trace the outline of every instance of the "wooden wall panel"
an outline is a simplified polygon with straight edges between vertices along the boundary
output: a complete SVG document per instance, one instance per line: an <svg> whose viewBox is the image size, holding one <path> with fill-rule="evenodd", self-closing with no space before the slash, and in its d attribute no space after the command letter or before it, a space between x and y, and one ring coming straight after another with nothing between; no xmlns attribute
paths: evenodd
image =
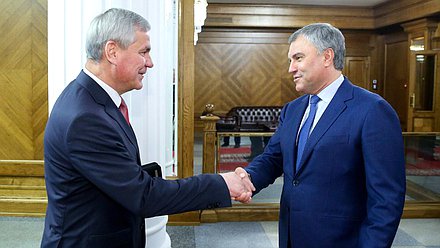
<svg viewBox="0 0 440 248"><path fill-rule="evenodd" d="M370 83L369 76L370 73L369 70L370 61L369 63L369 57L367 56L358 57L346 56L345 61L343 72L344 75L347 76L352 83L366 89L369 89L369 81Z"/></svg>
<svg viewBox="0 0 440 248"><path fill-rule="evenodd" d="M433 15L437 15L440 11L440 0L400 0L398 1L389 1L384 4L375 7L375 17L374 24L375 28L379 28L395 24L406 22L425 17Z"/></svg>
<svg viewBox="0 0 440 248"><path fill-rule="evenodd" d="M212 27L261 27L265 28L270 27L280 27L284 28L301 27L313 22L329 22L342 28L370 29L374 28L374 12L373 8L350 7L337 6L339 7L331 6L289 5L271 5L267 4L263 5L255 4L214 4L208 4L208 14L205 25Z"/></svg>
<svg viewBox="0 0 440 248"><path fill-rule="evenodd" d="M34 0L32 4L32 83L33 87L32 102L32 123L33 133L34 155L34 159L43 159L44 154L43 145L44 131L48 116L48 59L47 24L47 0Z"/></svg>
<svg viewBox="0 0 440 248"><path fill-rule="evenodd" d="M399 117L403 132L407 130L408 106L408 87L409 83L408 62L408 44L406 36L399 40L386 41L385 48L385 67L384 96L391 105L396 111Z"/></svg>
<svg viewBox="0 0 440 248"><path fill-rule="evenodd" d="M296 97L296 94L292 94L291 86L283 86L284 83L293 84L293 80L284 80L290 77L287 70L288 66L287 54L288 48L288 44L275 44L207 43L201 43L196 46L195 65L195 116L199 116L203 112L205 104L212 103L215 105L215 113L220 114L224 114L230 109L235 106L240 106L251 105L255 106L270 105L285 105L287 99L292 99Z"/></svg>
<svg viewBox="0 0 440 248"><path fill-rule="evenodd" d="M250 105L255 106L262 106L266 105L281 106L302 95L296 91L292 77L288 72L289 62L287 56L289 46L287 42L289 35L295 30L245 29L211 29L206 30L200 34L198 43L195 48L195 82L194 117L197 122L207 103L215 104L215 114L224 115L233 107ZM346 38L347 57L351 57L350 63L347 63L347 75L353 75L354 82L368 89L370 77L377 79L376 75L370 75L370 68L375 66L371 55L377 46L371 42L375 36L371 31L343 31ZM379 71L376 67L373 72ZM197 127L201 126L196 122Z"/></svg>
<svg viewBox="0 0 440 248"><path fill-rule="evenodd" d="M194 167L194 80L194 0L178 0L178 7L178 47L178 105L177 122L178 144L177 160L178 166L178 177L188 177L194 174L193 165Z"/></svg>
<svg viewBox="0 0 440 248"><path fill-rule="evenodd" d="M211 27L236 27L287 28L300 27L315 22L327 22L344 29L366 29L371 30L401 23L433 15L437 15L440 11L440 0L402 0L396 1L390 0L383 4L372 7L355 7L333 6L293 5L249 4L228 4L214 3L208 5L208 14L205 25Z"/></svg>
<svg viewBox="0 0 440 248"><path fill-rule="evenodd" d="M32 78L30 70L24 69L0 69L0 97L2 100L0 111L0 136L4 142L0 142L0 157L3 159L33 159L32 123L32 114L31 116L32 104L31 100L32 92L32 86L31 82Z"/></svg>
<svg viewBox="0 0 440 248"><path fill-rule="evenodd" d="M0 96L2 103L0 110L0 136L5 142L0 142L0 159L43 159L43 134L48 115L47 104L47 0L5 0L0 2L1 13L0 18L0 28L2 32L0 39L0 88Z"/></svg>

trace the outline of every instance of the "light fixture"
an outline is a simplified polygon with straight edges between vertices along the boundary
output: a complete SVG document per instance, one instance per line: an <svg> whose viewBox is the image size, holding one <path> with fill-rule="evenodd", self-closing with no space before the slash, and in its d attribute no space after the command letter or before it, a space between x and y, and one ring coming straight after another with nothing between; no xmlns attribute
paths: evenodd
<svg viewBox="0 0 440 248"><path fill-rule="evenodd" d="M414 44L415 45L411 45L410 48L411 51L423 51L424 49L424 45Z"/></svg>
<svg viewBox="0 0 440 248"><path fill-rule="evenodd" d="M419 37L411 39L410 47L409 47L411 51L423 51L425 47L424 46L424 37Z"/></svg>
<svg viewBox="0 0 440 248"><path fill-rule="evenodd" d="M419 62L424 62L425 58L425 56L423 55L418 54L417 56L416 54L416 61Z"/></svg>
<svg viewBox="0 0 440 248"><path fill-rule="evenodd" d="M195 46L198 40L198 33L202 32L202 27L204 24L205 20L207 16L207 7L208 5L207 0L195 0L194 3L194 44Z"/></svg>

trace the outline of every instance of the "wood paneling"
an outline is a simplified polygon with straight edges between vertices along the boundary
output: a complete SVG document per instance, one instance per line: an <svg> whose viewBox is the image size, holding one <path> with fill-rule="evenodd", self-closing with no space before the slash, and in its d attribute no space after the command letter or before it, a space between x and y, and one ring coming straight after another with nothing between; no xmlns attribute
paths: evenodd
<svg viewBox="0 0 440 248"><path fill-rule="evenodd" d="M201 120L203 121L204 125L203 149L202 164L202 173L215 173L216 157L216 130L216 123L220 118L217 116L214 115L210 116L201 116Z"/></svg>
<svg viewBox="0 0 440 248"><path fill-rule="evenodd" d="M413 20L431 15L440 13L440 1L436 0L404 0L400 1L389 1L384 4L373 7L375 8L365 7L318 6L286 5L281 6L273 5L243 4L208 4L208 15L205 25L209 27L235 27L288 28L301 27L314 22L328 22L342 29L375 29Z"/></svg>
<svg viewBox="0 0 440 248"><path fill-rule="evenodd" d="M287 56L289 45L287 41L292 31L288 30L242 29L207 29L199 35L199 41L195 49L194 116L197 123L206 103L211 103L215 105L215 114L224 115L233 107L240 106L281 106L301 95L300 93L296 92L292 77L288 72L289 62ZM360 86L368 89L370 74L371 54L375 48L375 44L370 44L374 36L372 32L358 31L348 31L343 33L346 37L347 57L345 73Z"/></svg>
<svg viewBox="0 0 440 248"><path fill-rule="evenodd" d="M370 60L368 56L362 56L356 57L350 56L346 56L345 59L345 63L343 71L343 74L348 77L350 81L354 84L366 89L369 89L369 77L370 73L369 69L370 63L369 59Z"/></svg>
<svg viewBox="0 0 440 248"><path fill-rule="evenodd" d="M178 113L177 118L178 146L177 161L178 159L178 176L182 178L194 175L193 169L194 153L194 66L194 0L179 0L178 21L179 28L178 39L178 90Z"/></svg>
<svg viewBox="0 0 440 248"><path fill-rule="evenodd" d="M44 131L48 117L48 66L47 17L47 0L33 0L32 5L32 73L32 122L34 154L33 159L43 159L44 152L43 145Z"/></svg>
<svg viewBox="0 0 440 248"><path fill-rule="evenodd" d="M406 131L407 123L408 99L408 87L409 83L408 62L408 43L405 35L404 39L396 40L386 41L385 48L385 67L384 96L391 105L396 111L399 117L401 125L403 131Z"/></svg>
<svg viewBox="0 0 440 248"><path fill-rule="evenodd" d="M279 217L279 204L274 204L254 203L252 204L234 204L232 208L225 208L209 210L203 210L201 214L201 222L204 223L227 222L248 221L278 221Z"/></svg>
<svg viewBox="0 0 440 248"><path fill-rule="evenodd" d="M289 5L278 6L276 5L260 5L238 4L208 4L208 16L205 23L207 27L215 26L220 27L269 27L286 28L301 27L314 22L329 22L338 27L343 28L370 29L374 28L374 12L372 8L345 7L325 6L311 6Z"/></svg>
<svg viewBox="0 0 440 248"><path fill-rule="evenodd" d="M47 203L47 199L44 178L44 166L42 160L0 160L0 215L15 216L44 216L45 214Z"/></svg>
<svg viewBox="0 0 440 248"><path fill-rule="evenodd" d="M241 30L226 32L205 32L199 37L200 41L195 50L195 116L200 116L204 109L205 104L210 103L215 104L215 114L224 114L233 107L237 106L250 105L254 106L271 105L277 106L282 105L298 96L294 89L293 82L287 70L288 66L287 52L289 46L287 39L290 32L253 32ZM223 42L220 42L219 38L223 36ZM270 39L272 33L276 38ZM261 39L267 40L263 44Z"/></svg>
<svg viewBox="0 0 440 248"><path fill-rule="evenodd" d="M201 222L204 223L227 222L248 221L278 221L279 211L279 204L259 204L255 203L253 204L235 204L232 208L228 208L209 210L203 210L201 213ZM440 203L436 202L405 202L402 218L440 218Z"/></svg>
<svg viewBox="0 0 440 248"><path fill-rule="evenodd" d="M5 142L0 143L0 159L43 159L43 135L48 113L47 106L47 1L37 0L6 0L0 2L1 13L0 18L0 25L2 32L0 40L0 54L2 58L0 62L0 96L2 103L0 110L0 136Z"/></svg>
<svg viewBox="0 0 440 248"><path fill-rule="evenodd" d="M440 1L436 0L402 0L398 1L390 1L385 4L378 6L374 9L375 23L375 28L378 28L409 21L440 13Z"/></svg>

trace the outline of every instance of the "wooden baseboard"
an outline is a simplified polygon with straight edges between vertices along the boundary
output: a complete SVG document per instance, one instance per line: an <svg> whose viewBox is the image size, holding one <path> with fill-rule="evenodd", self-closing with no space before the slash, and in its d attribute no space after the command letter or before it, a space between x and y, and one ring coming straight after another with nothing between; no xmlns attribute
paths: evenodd
<svg viewBox="0 0 440 248"><path fill-rule="evenodd" d="M6 198L0 198L0 216L10 216L33 217L44 217L46 212L47 202L47 198L44 197L40 198L15 198L10 197Z"/></svg>
<svg viewBox="0 0 440 248"><path fill-rule="evenodd" d="M257 204L253 205L235 205L231 208L227 208L201 211L201 223L229 222L242 221L278 221L279 213L279 204ZM402 218L440 218L440 202L406 202L405 205Z"/></svg>
<svg viewBox="0 0 440 248"><path fill-rule="evenodd" d="M204 223L227 222L244 221L278 221L279 211L279 204L257 204L247 205L237 204L230 208L225 208L210 210L203 210L201 216L201 222Z"/></svg>
<svg viewBox="0 0 440 248"><path fill-rule="evenodd" d="M200 225L200 211L190 211L192 212L188 212L179 214L169 215L168 221L167 225L182 226L182 225L189 226L193 226L191 225L197 226L195 225Z"/></svg>
<svg viewBox="0 0 440 248"><path fill-rule="evenodd" d="M406 202L405 205L403 214L402 218L440 218L440 202Z"/></svg>
<svg viewBox="0 0 440 248"><path fill-rule="evenodd" d="M0 160L0 216L7 216L40 217L45 216L47 205L47 200L44 177L44 162L41 160Z"/></svg>

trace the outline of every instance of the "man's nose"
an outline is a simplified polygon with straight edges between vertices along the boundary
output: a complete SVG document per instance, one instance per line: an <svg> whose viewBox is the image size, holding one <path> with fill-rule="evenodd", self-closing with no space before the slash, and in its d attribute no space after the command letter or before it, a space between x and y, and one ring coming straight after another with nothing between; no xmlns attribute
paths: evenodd
<svg viewBox="0 0 440 248"><path fill-rule="evenodd" d="M295 61L291 61L289 65L288 73L289 71L289 73L293 73L297 71L297 68L294 62Z"/></svg>
<svg viewBox="0 0 440 248"><path fill-rule="evenodd" d="M146 67L151 68L154 66L153 62L150 56L146 56L145 58L144 56L144 63Z"/></svg>

